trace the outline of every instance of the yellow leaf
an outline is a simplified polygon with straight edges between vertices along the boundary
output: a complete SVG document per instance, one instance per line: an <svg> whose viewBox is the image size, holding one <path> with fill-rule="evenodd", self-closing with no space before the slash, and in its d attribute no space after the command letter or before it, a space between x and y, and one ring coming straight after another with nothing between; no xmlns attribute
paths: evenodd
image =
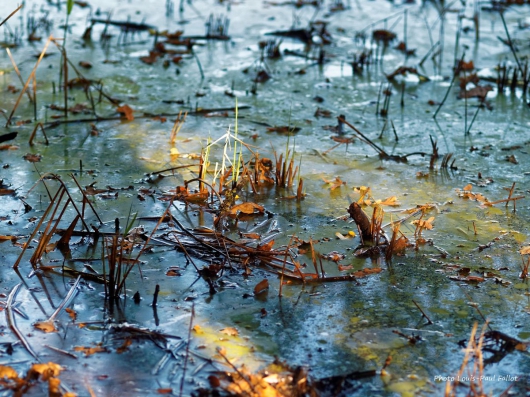
<svg viewBox="0 0 530 397"><path fill-rule="evenodd" d="M397 197L396 196L392 196L385 199L385 200L380 202L379 204L383 205L392 206L398 206L401 204L397 201Z"/></svg>
<svg viewBox="0 0 530 397"><path fill-rule="evenodd" d="M8 366L0 365L0 379L14 379L18 378L18 375L16 371L12 368Z"/></svg>
<svg viewBox="0 0 530 397"><path fill-rule="evenodd" d="M193 327L193 331L197 334L199 335L204 334L204 332L200 326L198 325L194 325Z"/></svg>
<svg viewBox="0 0 530 397"><path fill-rule="evenodd" d="M41 375L45 375L46 377L50 376L54 377L58 376L63 369L60 365L52 362L47 362L49 363L41 363L33 364L31 368L32 371L37 373ZM45 380L48 378L44 379Z"/></svg>
<svg viewBox="0 0 530 397"><path fill-rule="evenodd" d="M57 332L57 330L53 321L41 321L43 322L38 322L34 324L34 327L37 329L46 333Z"/></svg>
<svg viewBox="0 0 530 397"><path fill-rule="evenodd" d="M80 351L84 353L86 357L96 353L102 352L106 352L107 350L103 347L99 346L93 347L88 347L76 346L75 348L74 346L74 351Z"/></svg>
<svg viewBox="0 0 530 397"><path fill-rule="evenodd" d="M521 255L526 255L530 254L530 246L524 246L526 247L522 247L519 252L520 252Z"/></svg>

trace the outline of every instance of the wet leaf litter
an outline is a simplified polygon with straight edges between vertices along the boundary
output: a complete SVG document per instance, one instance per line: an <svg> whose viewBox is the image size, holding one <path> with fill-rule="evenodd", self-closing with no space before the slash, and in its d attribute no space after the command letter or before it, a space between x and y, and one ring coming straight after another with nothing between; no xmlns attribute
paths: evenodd
<svg viewBox="0 0 530 397"><path fill-rule="evenodd" d="M159 394L198 395L340 395L444 393L454 395L523 392L527 386L528 279L526 149L528 72L525 49L519 40L528 33L518 17L528 12L527 6L507 3L462 4L319 1L237 3L221 1L168 2L157 12L136 4L124 9L94 0L34 8L13 6L1 17L6 53L0 64L3 125L0 231L5 268L2 272L4 328L9 341L1 344L3 387L20 396L36 390L55 395ZM69 369L88 368L82 381Z"/></svg>

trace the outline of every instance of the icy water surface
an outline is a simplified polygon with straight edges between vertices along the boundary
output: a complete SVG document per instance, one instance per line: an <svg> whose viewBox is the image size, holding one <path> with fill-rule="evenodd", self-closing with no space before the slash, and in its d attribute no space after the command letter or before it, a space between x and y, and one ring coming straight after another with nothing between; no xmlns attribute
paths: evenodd
<svg viewBox="0 0 530 397"><path fill-rule="evenodd" d="M20 71L21 83L6 48L0 54L0 107L3 115L0 135L16 132L16 137L2 142L0 214L2 316L0 362L24 374L33 362L56 362L66 369L60 376L62 384L79 395L190 395L213 384L207 380L212 371L234 371L226 363L256 371L278 358L293 366L305 366L313 380L376 369L377 375L349 382L340 395L443 395L446 377L456 377L465 354L458 341L468 341L474 324L489 321L490 328L520 341L518 350L485 353L483 391L497 396L510 387L512 395L528 395L529 290L524 268L528 269L528 255L519 253L528 244L529 110L522 76L512 85L513 70L526 70L529 6L509 6L503 15L518 58L512 53L497 3L353 1L293 2L284 1L100 1L76 2L69 17L66 44L68 64L67 119L60 46L65 35L66 3L30 1L1 28L1 39ZM218 227L229 243L209 252L189 235L211 236L219 206L217 196L202 205L181 195L169 208L175 220L157 225L178 189L199 176L199 158L209 161L202 178L218 190L221 171L239 158L253 174L256 157L271 159L273 180L276 158L288 151L299 171L288 189L266 180L240 183L234 203L252 202L264 207L264 211L237 221L226 216ZM392 238L391 222L406 218L399 229L410 245L389 261L383 255L359 256L360 233L347 214L349 204L358 201L371 218L375 201L383 201L385 233ZM91 232L100 231L101 237L87 236L79 219L67 250L48 245L34 265L29 262L48 226L50 198L61 188L56 178L63 180ZM102 282L109 270L110 251L101 252L103 240L109 248L114 235L117 218L121 234L139 226L130 260L134 260L153 229L157 231L128 276L120 299L109 305ZM290 248L289 262L296 261L303 272L328 277L308 283L278 275L279 268L219 260L236 242L255 248L274 240L274 249ZM34 326L50 317L70 291L78 274L82 275L74 297L66 303L72 316L61 310L56 317L57 332L45 333ZM65 195L53 216L59 229L67 229L77 214ZM310 45L297 38L265 35L275 31L310 29ZM173 143L169 140L178 112L189 112ZM266 40L276 40L280 57L271 59L263 48ZM374 30L397 35L388 45L374 40ZM14 1L2 0L0 21L17 7ZM368 63L354 73L351 62L372 51ZM47 50L24 94L22 90L46 44ZM402 65L417 69L391 79L387 78ZM181 230L189 251L184 252L172 233ZM453 67L460 59L468 63L453 82ZM338 128L338 115L359 130L371 143L345 124ZM207 22L213 35L227 35L220 40L204 37ZM32 388L27 395L43 395L46 385ZM467 380L455 390L463 395L471 389ZM43 125L48 142L39 127L31 145L29 139L39 122ZM217 264L216 276L198 269ZM83 188L94 210L84 201L75 181ZM21 283L14 303L9 305L15 286ZM419 235L414 220L427 223ZM155 286L159 286L158 303L152 306ZM405 41L409 56L395 47ZM25 342L16 336L9 312ZM173 45L191 36L192 45ZM303 200L296 199L301 176ZM192 195L200 186L194 181L189 186ZM142 299L136 304L131 297L138 291ZM42 40L27 41L31 31ZM266 278L269 289L256 288ZM482 91L484 102L471 95ZM467 85L460 81L476 73ZM309 243L314 245L315 267ZM434 144L439 158L432 159ZM54 233L48 244L60 238Z"/></svg>

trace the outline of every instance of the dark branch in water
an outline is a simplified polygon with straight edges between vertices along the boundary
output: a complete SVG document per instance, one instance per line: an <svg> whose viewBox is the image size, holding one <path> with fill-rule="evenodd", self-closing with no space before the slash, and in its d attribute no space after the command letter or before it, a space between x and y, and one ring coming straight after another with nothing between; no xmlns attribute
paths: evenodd
<svg viewBox="0 0 530 397"><path fill-rule="evenodd" d="M404 163L408 162L408 157L414 155L419 155L424 156L429 154L423 152L415 152L407 154L402 156L396 155L390 155L362 133L354 126L348 122L343 118L339 116L337 118L339 122L345 124L355 131L358 135L365 143L369 144L372 148L378 152L379 157L383 160L389 160Z"/></svg>
<svg viewBox="0 0 530 397"><path fill-rule="evenodd" d="M91 24L100 23L107 25L117 26L125 30L134 31L146 31L151 29L155 29L155 27L144 23L136 23L128 21L115 21L103 19L91 18Z"/></svg>

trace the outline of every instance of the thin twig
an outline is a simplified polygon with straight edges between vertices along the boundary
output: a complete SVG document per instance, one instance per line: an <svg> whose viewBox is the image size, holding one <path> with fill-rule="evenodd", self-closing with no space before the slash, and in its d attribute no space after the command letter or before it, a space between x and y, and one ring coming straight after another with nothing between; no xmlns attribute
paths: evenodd
<svg viewBox="0 0 530 397"><path fill-rule="evenodd" d="M5 308L6 316L6 320L9 327L17 337L28 352L38 361L40 361L37 355L33 350L22 334L16 326L15 319L13 315L13 310L12 306L17 294L19 290L22 285L23 284L19 283L12 289L8 297Z"/></svg>

